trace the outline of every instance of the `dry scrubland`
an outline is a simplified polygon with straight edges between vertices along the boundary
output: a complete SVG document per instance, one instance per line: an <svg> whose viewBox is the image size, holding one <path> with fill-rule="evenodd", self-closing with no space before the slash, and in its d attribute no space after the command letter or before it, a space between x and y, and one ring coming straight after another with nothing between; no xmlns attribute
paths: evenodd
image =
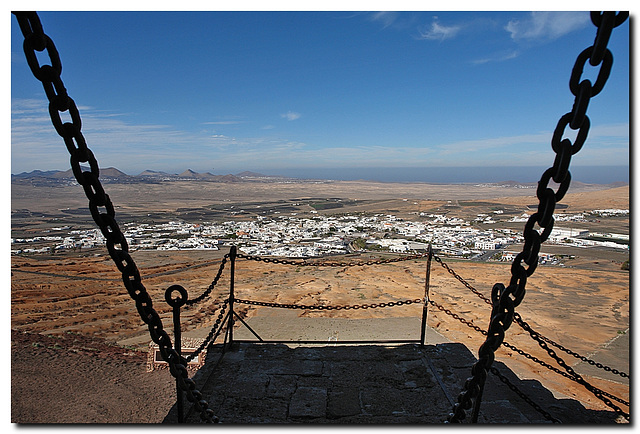
<svg viewBox="0 0 640 434"><path fill-rule="evenodd" d="M146 348L149 338L106 250L72 255L12 257L11 330L51 335L65 335L69 332L141 349ZM602 252L598 254L585 251L565 268L540 266L528 282L526 296L518 311L527 322L544 335L582 354L592 354L629 328L629 273L619 268L626 254ZM156 209L169 212L181 206L201 206L221 201L273 200L300 197L335 197L388 199L400 213L435 210L453 200L481 200L516 206L535 203L535 189L477 188L412 184L346 183L303 184L207 185L206 190L190 184L126 186L109 184L107 190L120 211L140 212ZM362 267L300 267L239 260L236 271L236 297L256 300L306 304L366 304L418 298L424 294L426 260ZM143 275L143 281L169 330L170 312L164 301L164 289L173 284L184 285L193 298L208 286L217 271L220 258L225 252L168 252L140 251L132 253ZM431 299L485 329L491 309L443 269L434 261L431 276ZM547 387L564 393L596 408L604 408L597 399L555 374L551 374L503 348L496 355L522 377L538 379ZM579 191L568 194L562 203L569 205L567 212L606 208L629 208L629 187L599 191L589 185ZM40 211L85 205L77 188L49 189L35 204L28 187L21 186L12 193L12 209L30 209ZM509 264L443 260L487 297L494 283L509 281ZM484 339L479 334L441 312L430 308L428 324L450 339L465 344L474 354ZM185 329L209 328L215 319L212 314L228 289L228 268L209 301L185 313ZM323 312L299 312L303 316L336 316L358 318L395 316L399 317L420 316L421 308L417 305L390 308ZM537 356L547 359L524 331L514 324L507 333L507 341ZM594 384L625 399L629 399L629 385L590 377ZM257 313L255 308L240 304L239 310L250 317ZM613 366L628 372L629 366ZM17 351L18 343L12 343L12 351Z"/></svg>

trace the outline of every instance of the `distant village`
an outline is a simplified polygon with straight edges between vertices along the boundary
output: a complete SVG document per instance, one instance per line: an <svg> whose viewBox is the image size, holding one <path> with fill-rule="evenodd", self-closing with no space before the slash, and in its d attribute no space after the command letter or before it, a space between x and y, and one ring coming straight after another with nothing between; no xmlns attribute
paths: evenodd
<svg viewBox="0 0 640 434"><path fill-rule="evenodd" d="M306 258L366 251L383 251L407 254L425 252L429 244L441 254L464 258L471 258L483 255L484 259L511 261L517 252L509 250L509 246L523 241L521 233L510 229L477 229L474 224L490 225L496 222L491 214L479 214L472 222L437 214L419 213L420 221L408 221L389 214L378 214L370 216L327 216L316 214L309 218L293 214L273 217L256 216L252 221L227 221L220 223L189 223L177 220L159 224L127 223L121 227L132 251L140 249L163 250L214 250L234 244L244 253L250 255ZM630 210L604 209L582 214L554 214L556 223L546 244L555 243L584 248L598 246L629 250L629 234L597 233L577 228L574 224L597 218L628 215ZM98 229L72 231L70 227L56 227L49 230L47 235L30 238L11 238L12 254L29 253L50 253L62 250L78 250L104 246L104 238ZM556 263L558 258L540 252L540 261ZM509 219L509 222L525 222L530 216L526 213Z"/></svg>

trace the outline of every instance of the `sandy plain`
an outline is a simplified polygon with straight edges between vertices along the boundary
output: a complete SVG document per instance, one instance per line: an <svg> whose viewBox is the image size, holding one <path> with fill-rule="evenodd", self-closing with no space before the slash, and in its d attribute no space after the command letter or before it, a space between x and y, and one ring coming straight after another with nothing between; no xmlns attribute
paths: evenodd
<svg viewBox="0 0 640 434"><path fill-rule="evenodd" d="M338 211L342 212L383 211L414 218L417 212L444 212L470 216L495 203L521 210L536 202L534 189L413 184L380 184L361 182L274 185L257 183L251 185L199 183L108 185L107 190L116 205L117 216L172 215L217 204L241 204L309 198L359 199ZM67 336L71 333L122 345L134 350L145 350L150 340L109 256L101 249L58 255L20 255L11 257L11 330L50 336ZM612 250L579 249L565 267L540 266L528 281L526 298L517 310L536 331L580 354L593 356L629 336L629 272L620 270L629 253ZM236 298L303 304L368 304L424 297L426 260L416 260L366 267L302 267L241 260L236 263ZM164 301L164 290L172 284L182 284L194 298L210 284L226 249L214 252L177 251L173 252L133 251L145 285L169 330L171 311ZM76 186L44 189L26 185L12 187L12 210L16 210L16 232L35 233L53 222L92 226L81 190ZM485 329L491 309L436 262L431 263L430 299ZM537 379L549 388L597 409L604 405L586 391L503 348L495 355L522 377ZM629 186L605 190L597 186L579 186L563 199L567 212L609 208L629 209ZM443 257L443 261L481 293L489 297L492 284L509 280L509 264L461 261ZM484 339L479 334L439 310L429 310L429 325L452 341L464 343L474 354ZM215 320L214 312L229 289L229 275L225 272L208 301L184 314L184 329L209 329ZM330 316L356 318L421 316L419 304L391 308L320 312L300 311L300 316ZM595 385L628 401L629 382L596 372L588 377ZM518 326L512 326L504 339L538 358L549 358ZM609 357L622 372L630 370L628 353ZM629 231L629 218L610 222L620 234ZM240 304L238 310L246 317L257 315L260 308ZM363 337L375 339L376 330L363 329ZM577 370L583 368L578 361L566 356ZM79 210L73 214L61 212L67 208ZM350 258L358 262L367 256ZM32 214L23 217L25 209Z"/></svg>

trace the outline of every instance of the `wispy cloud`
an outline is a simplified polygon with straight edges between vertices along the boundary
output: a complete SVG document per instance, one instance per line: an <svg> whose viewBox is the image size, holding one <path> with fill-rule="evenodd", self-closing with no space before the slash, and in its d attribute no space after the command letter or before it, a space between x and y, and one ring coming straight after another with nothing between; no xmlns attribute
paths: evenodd
<svg viewBox="0 0 640 434"><path fill-rule="evenodd" d="M440 24L437 17L434 17L434 19L429 27L425 31L420 31L420 35L421 39L432 40L437 40L441 41L455 37L460 31L462 27L459 25L454 25L448 26Z"/></svg>
<svg viewBox="0 0 640 434"><path fill-rule="evenodd" d="M584 27L589 24L590 20L588 12L531 12L526 20L512 20L506 25L505 29L514 41L529 40L542 40L544 41L556 39L564 35Z"/></svg>
<svg viewBox="0 0 640 434"><path fill-rule="evenodd" d="M520 53L518 50L509 50L505 52L495 53L491 55L476 59L471 61L472 64L478 65L487 63L492 62L501 62L513 59L518 57Z"/></svg>
<svg viewBox="0 0 640 434"><path fill-rule="evenodd" d="M398 14L395 12L375 12L370 15L370 21L378 22L382 23L384 29L394 24L398 17Z"/></svg>
<svg viewBox="0 0 640 434"><path fill-rule="evenodd" d="M115 166L129 174L136 174L146 169L174 172L190 168L199 171L206 171L213 167L229 170L235 168L242 170L258 161L265 169L283 167L304 167L407 166L422 167L438 165L445 166L552 165L554 157L550 144L552 131L516 136L500 137L444 143L427 143L420 145L401 145L401 137L393 144L378 146L345 143L324 147L276 136L237 137L215 133L182 131L168 125L152 124L139 125L126 122L114 114L99 112L87 107L82 110L83 132L101 167ZM11 150L12 173L41 169L45 170L56 169L63 170L69 167L69 156L62 140L55 132L48 115L45 101L12 100ZM587 143L572 163L584 165L624 164L629 162L629 124L596 125L590 131Z"/></svg>
<svg viewBox="0 0 640 434"><path fill-rule="evenodd" d="M288 111L289 112L280 115L281 117L286 119L289 121L293 121L299 119L301 116L301 114L296 112Z"/></svg>

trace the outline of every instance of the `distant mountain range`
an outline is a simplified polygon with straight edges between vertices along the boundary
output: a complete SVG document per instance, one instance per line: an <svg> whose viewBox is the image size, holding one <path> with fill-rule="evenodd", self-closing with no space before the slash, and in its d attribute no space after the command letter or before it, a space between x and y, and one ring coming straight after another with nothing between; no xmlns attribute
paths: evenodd
<svg viewBox="0 0 640 434"><path fill-rule="evenodd" d="M290 176L281 176L265 175L257 172L245 171L236 174L216 175L209 172L201 173L188 169L178 175L160 171L146 170L137 175L129 175L114 167L100 168L100 180L105 183L155 183L180 180L227 183L248 182L263 182L267 183L296 181L297 182L328 182L342 180L353 180L375 182L420 182L445 184L466 183L496 186L510 188L537 188L537 182L532 182L488 180L484 176L478 176L479 180L485 178L485 182L468 180L460 181L441 179L437 177L421 179L387 179L353 171L352 176L333 177L331 173L315 173L311 171ZM11 182L26 182L37 185L48 185L63 184L74 182L75 178L71 169L64 171L47 171L37 170L11 175ZM617 187L629 184L625 181L612 182L604 178L599 181L583 183L577 180L572 180L572 186L595 184ZM429 169L428 175L434 169ZM619 171L615 173L625 173ZM364 175L358 177L354 175Z"/></svg>
<svg viewBox="0 0 640 434"><path fill-rule="evenodd" d="M201 173L188 169L179 174L172 174L160 171L146 170L137 175L129 175L114 167L100 168L100 180L110 182L122 182L126 183L141 182L153 182L183 180L198 181L223 182L265 181L273 181L281 179L290 179L283 177L266 175L254 172L246 171L237 174L215 175L209 172ZM70 169L66 171L46 171L36 170L29 172L24 172L10 176L12 181L29 180L36 180L53 182L58 181L71 181L75 179L72 170Z"/></svg>

